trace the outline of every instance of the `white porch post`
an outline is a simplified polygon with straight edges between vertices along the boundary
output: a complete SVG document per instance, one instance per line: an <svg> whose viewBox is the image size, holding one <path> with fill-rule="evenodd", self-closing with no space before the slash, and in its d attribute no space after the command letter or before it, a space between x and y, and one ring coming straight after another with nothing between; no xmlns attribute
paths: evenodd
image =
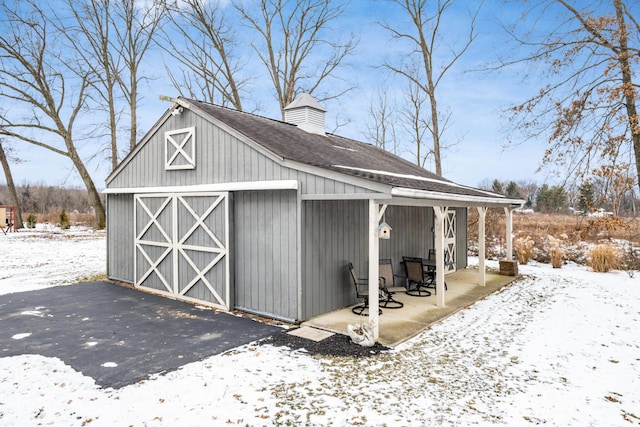
<svg viewBox="0 0 640 427"><path fill-rule="evenodd" d="M379 280L379 249L378 232L379 218L378 205L373 199L369 199L369 203L368 250L369 248L368 261L369 307L369 321L372 328L373 338L377 341L379 337L379 298L378 296L379 288L378 284Z"/></svg>
<svg viewBox="0 0 640 427"><path fill-rule="evenodd" d="M513 246L512 225L512 213L514 208L510 207L504 207L506 218L506 259L510 261L513 259Z"/></svg>
<svg viewBox="0 0 640 427"><path fill-rule="evenodd" d="M478 237L479 251L478 255L479 263L479 286L486 286L486 273L485 264L486 244L485 239L486 241L485 231L487 207L477 207L479 215L478 230Z"/></svg>
<svg viewBox="0 0 640 427"><path fill-rule="evenodd" d="M447 211L446 207L433 206L433 209L436 217L434 223L436 258L436 305L440 307L445 307L444 268L444 219Z"/></svg>

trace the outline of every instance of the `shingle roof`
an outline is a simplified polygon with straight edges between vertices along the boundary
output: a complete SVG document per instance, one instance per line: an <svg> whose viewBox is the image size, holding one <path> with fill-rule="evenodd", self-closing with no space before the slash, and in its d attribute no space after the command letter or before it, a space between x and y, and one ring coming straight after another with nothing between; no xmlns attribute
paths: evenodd
<svg viewBox="0 0 640 427"><path fill-rule="evenodd" d="M319 135L306 132L291 124L195 100L184 99L205 113L221 121L281 158L393 186L398 187L467 196L504 198L503 196L470 187L459 185L422 168L400 157L369 144L331 134Z"/></svg>

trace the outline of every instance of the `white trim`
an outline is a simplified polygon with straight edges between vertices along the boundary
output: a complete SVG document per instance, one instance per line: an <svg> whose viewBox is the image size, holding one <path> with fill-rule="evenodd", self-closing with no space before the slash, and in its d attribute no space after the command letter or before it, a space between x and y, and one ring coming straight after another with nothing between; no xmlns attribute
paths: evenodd
<svg viewBox="0 0 640 427"><path fill-rule="evenodd" d="M444 220L448 210L448 207L433 206L433 210L435 215L434 231L435 235L436 263L436 306L441 307L445 307L444 266Z"/></svg>
<svg viewBox="0 0 640 427"><path fill-rule="evenodd" d="M105 181L108 186L121 172L126 166L148 142L154 135L158 133L161 128L172 116L168 108L153 126L117 166L107 177Z"/></svg>
<svg viewBox="0 0 640 427"><path fill-rule="evenodd" d="M467 186L443 179L439 179L407 174L403 174L392 172L369 169L352 167L339 165L333 165L333 167L349 170L352 170L385 176L396 177L404 179L408 179L426 182L436 183L452 187L470 189L486 194L488 196L492 196L496 198L501 198L505 197L488 191Z"/></svg>
<svg viewBox="0 0 640 427"><path fill-rule="evenodd" d="M188 103L184 100L179 98L175 98L164 95L159 95L159 99L165 101L172 102L181 106L185 108L190 109L191 107L189 103Z"/></svg>
<svg viewBox="0 0 640 427"><path fill-rule="evenodd" d="M372 199L379 200L389 200L393 197L389 194L377 193L340 193L338 194L305 194L301 196L301 200L368 200Z"/></svg>
<svg viewBox="0 0 640 427"><path fill-rule="evenodd" d="M297 299L297 319L303 319L303 307L302 300L303 302L302 258L302 204L301 191L299 188L296 192L296 259Z"/></svg>
<svg viewBox="0 0 640 427"><path fill-rule="evenodd" d="M165 170L181 170L196 169L196 129L194 125L190 127L165 131L164 136L165 164ZM183 164L174 164L178 159L187 162ZM184 136L179 141L174 138L180 135ZM185 149L188 144L191 149ZM174 151L170 152L172 148Z"/></svg>
<svg viewBox="0 0 640 427"><path fill-rule="evenodd" d="M503 206L507 205L511 206L512 205L522 206L524 204L524 200L518 199L503 199L487 197L444 193L398 187L394 187L391 191L392 196L404 197L414 199L422 199L465 203L474 202L489 205Z"/></svg>
<svg viewBox="0 0 640 427"><path fill-rule="evenodd" d="M444 275L455 272L457 269L457 247L456 243L457 227L457 217L455 208L447 208L443 220L443 246L445 259L449 259L448 260L444 267Z"/></svg>
<svg viewBox="0 0 640 427"><path fill-rule="evenodd" d="M477 207L478 212L479 216L478 227L479 253L478 251L479 267L479 286L486 286L486 269L485 264L486 242L486 215L488 208L486 207Z"/></svg>
<svg viewBox="0 0 640 427"><path fill-rule="evenodd" d="M176 299L200 302L227 310L232 309L231 302L229 235L230 231L229 218L229 192L185 192L181 193L166 193L134 194L134 254L134 287L158 293L167 294ZM224 217L224 242L222 242L204 222L216 209L222 209ZM225 272L222 286L226 293L223 298L205 276L211 270L220 263L224 263ZM216 302L209 302L189 297L185 295L200 280L211 293ZM202 215L197 214L185 198L194 196L215 198ZM184 207L196 222L187 231L179 233L178 226L178 207ZM186 243L197 229L202 229L215 243L209 246L194 246ZM204 252L215 255L211 261L200 270L185 250ZM188 284L180 283L178 267L180 262L185 262L195 271L195 276ZM162 227L156 219L167 209L171 209L171 237ZM144 234L154 223L166 242L143 239ZM154 271L166 289L160 290L147 286L143 283ZM172 275L170 279L163 276L157 267L171 255ZM156 261L152 260L145 250L144 245L167 248ZM152 212L144 202L144 198L166 198L155 212ZM143 256L150 266L139 279L137 257L139 253ZM136 210L141 207L147 215L141 231L137 231L137 217Z"/></svg>
<svg viewBox="0 0 640 427"><path fill-rule="evenodd" d="M110 188L103 190L103 194L133 194L165 193L169 194L191 192L209 192L232 191L274 190L297 190L300 183L296 180L275 180L273 181L260 181L238 182L211 184L205 184L182 186L144 187Z"/></svg>
<svg viewBox="0 0 640 427"><path fill-rule="evenodd" d="M373 199L370 199L368 205L368 275L368 291L369 313L368 320L372 330L374 341L378 341L379 336L379 247L378 226L379 206Z"/></svg>
<svg viewBox="0 0 640 427"><path fill-rule="evenodd" d="M506 229L505 233L506 241L506 259L510 261L513 260L513 232L512 219L514 207L504 207L505 214L506 218Z"/></svg>

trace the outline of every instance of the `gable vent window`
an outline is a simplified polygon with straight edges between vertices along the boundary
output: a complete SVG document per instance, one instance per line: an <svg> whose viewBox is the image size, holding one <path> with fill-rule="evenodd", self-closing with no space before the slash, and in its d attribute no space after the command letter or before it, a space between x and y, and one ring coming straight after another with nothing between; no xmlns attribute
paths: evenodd
<svg viewBox="0 0 640 427"><path fill-rule="evenodd" d="M165 132L165 170L174 170L195 169L196 165L196 153L195 146L196 144L195 127L191 127Z"/></svg>

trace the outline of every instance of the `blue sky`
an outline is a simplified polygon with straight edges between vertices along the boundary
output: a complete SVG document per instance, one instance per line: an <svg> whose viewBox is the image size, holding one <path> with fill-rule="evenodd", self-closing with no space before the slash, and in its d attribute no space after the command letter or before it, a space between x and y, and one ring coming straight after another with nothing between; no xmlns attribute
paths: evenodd
<svg viewBox="0 0 640 427"><path fill-rule="evenodd" d="M535 174L544 150L544 141L532 141L505 149L507 121L501 110L512 104L525 99L527 95L539 89L539 82L522 81L522 76L512 70L491 73L474 71L494 61L507 47L507 37L499 22L511 23L521 12L522 4L490 0L485 2L478 17L477 38L461 61L446 75L437 94L440 106L451 113L450 125L444 135L445 144L455 144L451 149L443 153L443 176L459 183L474 186L488 180L552 182L550 178ZM336 33L353 34L361 40L357 52L338 73L339 80L331 84L353 86L352 90L338 100L326 103L329 124L337 117L349 120L350 124L336 131L340 135L364 141L370 100L379 86L385 88L391 96L396 95L398 106L402 101L400 95L406 83L399 77L395 77L377 67L386 59L391 60L405 53L376 22L383 19L394 25L402 25L403 18L388 1L362 1L354 0L341 20L332 24ZM82 186L68 159L37 147L23 144L13 144L23 163L11 165L16 184L27 183L53 185ZM141 88L143 99L139 108L140 128L146 132L170 104L158 99L159 95L177 96L177 92L162 74L164 57L157 50L146 66L156 73L153 80ZM445 42L454 45L466 36L468 17L467 5L472 2L460 1L458 7L444 18L443 35ZM263 79L252 86L253 96L249 103L262 106L258 113L273 118L279 118L277 102L268 88L268 83ZM102 157L87 162L97 186L104 189L104 181L109 172L109 163ZM89 159L96 148L90 145L81 149L85 159ZM247 69L255 67L256 73L261 65L249 63ZM403 150L399 154L409 158L409 151ZM5 182L4 175L0 173L0 184ZM89 122L93 119L89 115L82 119Z"/></svg>

